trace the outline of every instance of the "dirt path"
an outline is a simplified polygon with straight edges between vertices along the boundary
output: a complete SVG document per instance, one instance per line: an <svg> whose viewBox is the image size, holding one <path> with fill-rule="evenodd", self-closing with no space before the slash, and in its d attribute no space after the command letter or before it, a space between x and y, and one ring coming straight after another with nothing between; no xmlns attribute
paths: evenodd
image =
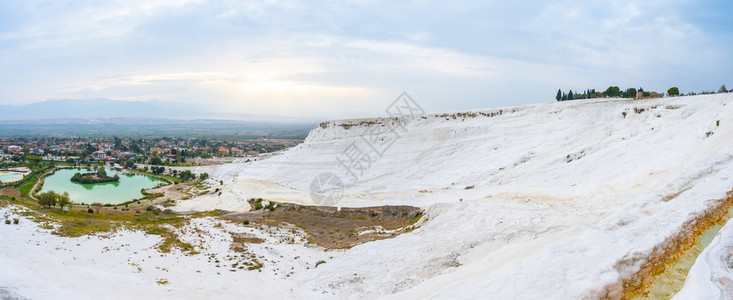
<svg viewBox="0 0 733 300"><path fill-rule="evenodd" d="M34 195L34 191L35 191L45 182L45 178L49 175L56 171L56 169L54 169L42 175L36 182L31 189L28 194L29 194L29 196L32 200L37 202L38 200Z"/></svg>

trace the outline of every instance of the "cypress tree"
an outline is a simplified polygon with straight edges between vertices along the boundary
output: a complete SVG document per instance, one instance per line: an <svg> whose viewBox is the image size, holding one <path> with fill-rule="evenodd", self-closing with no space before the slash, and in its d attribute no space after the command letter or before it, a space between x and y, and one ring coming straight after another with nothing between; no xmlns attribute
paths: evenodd
<svg viewBox="0 0 733 300"><path fill-rule="evenodd" d="M626 98L635 98L637 93L637 90L634 88L630 88L624 93L626 94Z"/></svg>
<svg viewBox="0 0 733 300"><path fill-rule="evenodd" d="M569 90L568 96L568 100L572 100L574 99L573 96L572 90Z"/></svg>
<svg viewBox="0 0 733 300"><path fill-rule="evenodd" d="M559 101L562 99L562 93L560 89L559 88L556 96L556 100Z"/></svg>

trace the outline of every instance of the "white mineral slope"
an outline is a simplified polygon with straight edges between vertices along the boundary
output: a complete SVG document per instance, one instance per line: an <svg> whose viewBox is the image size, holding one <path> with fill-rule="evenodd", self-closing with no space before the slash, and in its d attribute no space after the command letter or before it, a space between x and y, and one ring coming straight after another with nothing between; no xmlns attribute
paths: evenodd
<svg viewBox="0 0 733 300"><path fill-rule="evenodd" d="M0 299L240 299L291 299L300 295L295 282L286 280L291 274L312 270L316 262L338 254L324 252L320 249L304 245L302 241L303 233L294 234L290 231L268 228L264 231L207 218L195 219L185 228L176 231L184 242L192 243L201 254L187 255L175 250L170 253L161 253L155 248L161 237L136 231L122 231L110 235L69 238L52 235L49 230L40 228L37 224L19 215L16 209L0 207L0 216L20 219L20 225L0 225ZM231 232L248 234L264 239L265 243L248 245L246 253L230 252ZM242 263L253 253L264 266L260 270L248 271ZM296 242L282 242L293 238Z"/></svg>
<svg viewBox="0 0 733 300"><path fill-rule="evenodd" d="M729 221L718 233L711 243L704 250L697 258L686 279L684 287L673 299L703 299L707 300L712 299L733 299L733 222Z"/></svg>
<svg viewBox="0 0 733 300"><path fill-rule="evenodd" d="M404 125L399 138L381 157L373 157L372 163L354 183L340 170L336 158L352 143L359 142L369 120L333 121L313 129L304 143L277 156L251 163L235 163L206 169L214 182L223 181L221 197L193 198L184 210L209 209L222 205L230 208L239 202L246 209L245 198L256 197L311 204L308 191L312 178L321 173L336 173L349 183L340 206L401 204L425 207L427 220L418 229L391 239L363 244L344 251L326 251L304 245L285 243L267 230L250 232L267 240L248 249L264 261L263 272L231 272L206 258L212 254L224 262L231 239L224 232L250 230L229 224L218 226L210 219L200 220L182 234L186 240L205 241L198 247L203 255L157 254L152 247L160 238L127 231L108 238L71 239L56 237L26 221L19 226L0 224L0 267L0 291L39 300L51 297L81 299L124 298L198 299L206 296L260 298L331 298L335 299L392 298L398 299L435 298L548 299L619 298L622 278L639 271L639 267L685 223L708 209L730 189L733 176L733 104L733 94L636 101L620 100L584 100L477 111L495 117L431 114ZM157 279L167 279L170 283L158 286ZM316 260L326 261L314 269Z"/></svg>
<svg viewBox="0 0 733 300"><path fill-rule="evenodd" d="M310 202L309 187L313 178L320 173L336 173L347 183L342 206L359 206L389 204L426 205L454 200L491 195L521 198L536 195L546 200L570 200L617 192L626 192L631 189L654 190L685 176L684 170L695 167L715 154L725 154L729 135L728 127L730 94L641 101L574 101L482 110L487 113L503 111L502 115L494 117L436 117L433 113L405 125L405 131L397 130L401 137L380 157L371 153L371 163L355 181L350 180L337 160L352 143L361 148L367 149L361 137L366 130L365 126L354 126L346 129L339 124L358 124L360 120L333 121L325 123L327 128L315 127L303 144L270 159L249 163L239 163L207 168L214 179L235 186L242 183L246 196L267 196L275 194L293 202ZM274 183L267 187L250 184L252 180ZM633 112L635 107L646 109L638 114ZM476 186L474 190L464 190L468 186ZM721 127L716 127L716 120L721 120ZM715 132L707 139L706 132Z"/></svg>
<svg viewBox="0 0 733 300"><path fill-rule="evenodd" d="M300 203L310 203L308 191L313 177L321 173L335 173L348 183L339 206L412 205L427 208L429 221L419 229L396 238L358 246L318 268L316 279L293 277L309 289L340 297L432 297L484 295L499 298L531 297L570 298L620 296L620 280L635 272L669 238L679 232L682 224L707 210L731 188L730 179L733 174L733 104L732 94L633 101L624 100L574 101L482 110L475 117L452 113L430 114L410 122L402 122L400 137L381 157L373 154L370 166L352 183L336 161L350 145L366 147L361 138L372 120L331 121L313 129L304 143L276 157L252 163L223 165L211 170L215 180L221 180L245 197L260 197Z"/></svg>

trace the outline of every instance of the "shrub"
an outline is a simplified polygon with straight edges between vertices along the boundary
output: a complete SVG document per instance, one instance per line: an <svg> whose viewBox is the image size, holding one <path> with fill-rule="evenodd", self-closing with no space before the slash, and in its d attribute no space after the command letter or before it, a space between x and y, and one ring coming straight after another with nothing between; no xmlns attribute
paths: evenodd
<svg viewBox="0 0 733 300"><path fill-rule="evenodd" d="M628 88L624 93L624 97L627 98L635 98L637 94L637 90L634 88Z"/></svg>
<svg viewBox="0 0 733 300"><path fill-rule="evenodd" d="M249 225L250 223L250 221L248 220L244 220L243 223L245 225Z"/></svg>
<svg viewBox="0 0 733 300"><path fill-rule="evenodd" d="M158 215L161 211L160 209L156 207L151 205L151 206L146 207L146 210L153 213L153 214Z"/></svg>
<svg viewBox="0 0 733 300"><path fill-rule="evenodd" d="M93 212L95 211L91 208L88 208L87 212L91 214L95 213Z"/></svg>
<svg viewBox="0 0 733 300"><path fill-rule="evenodd" d="M91 206L95 209L97 214L98 214L100 210L104 205L102 203L96 202L94 203L92 203Z"/></svg>
<svg viewBox="0 0 733 300"><path fill-rule="evenodd" d="M669 89L668 90L668 95L671 96L679 96L680 93L678 88L677 87L673 87Z"/></svg>
<svg viewBox="0 0 733 300"><path fill-rule="evenodd" d="M318 260L320 261L316 262L315 266L316 268L321 264L323 264L327 262L323 260Z"/></svg>
<svg viewBox="0 0 733 300"><path fill-rule="evenodd" d="M13 220L13 224L17 224L15 225L19 224L19 219L15 218Z"/></svg>
<svg viewBox="0 0 733 300"><path fill-rule="evenodd" d="M42 193L37 196L39 205L49 207L49 208L56 205L59 195L53 191L47 191L49 192Z"/></svg>
<svg viewBox="0 0 733 300"><path fill-rule="evenodd" d="M619 87L617 86L611 86L605 91L605 95L608 97L619 97L621 96L621 92Z"/></svg>
<svg viewBox="0 0 733 300"><path fill-rule="evenodd" d="M71 211L72 203L70 200L68 192L64 192L63 194L59 195L57 193L57 203L60 207L62 211L65 206L68 206Z"/></svg>
<svg viewBox="0 0 733 300"><path fill-rule="evenodd" d="M6 219L5 222L5 224L9 224L7 225L11 224L11 221L8 219Z"/></svg>

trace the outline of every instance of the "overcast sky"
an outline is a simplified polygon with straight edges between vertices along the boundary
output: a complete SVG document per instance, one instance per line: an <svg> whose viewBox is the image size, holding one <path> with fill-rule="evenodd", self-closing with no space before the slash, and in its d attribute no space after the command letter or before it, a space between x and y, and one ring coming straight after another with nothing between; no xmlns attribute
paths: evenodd
<svg viewBox="0 0 733 300"><path fill-rule="evenodd" d="M682 92L716 90L725 83L733 88L733 1L709 1L339 1L194 1L190 0L140 1L64 1L2 0L0 10L0 104L23 104L52 99L85 99L152 100L205 103L229 112L307 117L318 119L348 118L385 115L384 110L402 91L406 91L428 111L456 110L554 101L556 90L604 89L610 85L661 91L677 85Z"/></svg>

